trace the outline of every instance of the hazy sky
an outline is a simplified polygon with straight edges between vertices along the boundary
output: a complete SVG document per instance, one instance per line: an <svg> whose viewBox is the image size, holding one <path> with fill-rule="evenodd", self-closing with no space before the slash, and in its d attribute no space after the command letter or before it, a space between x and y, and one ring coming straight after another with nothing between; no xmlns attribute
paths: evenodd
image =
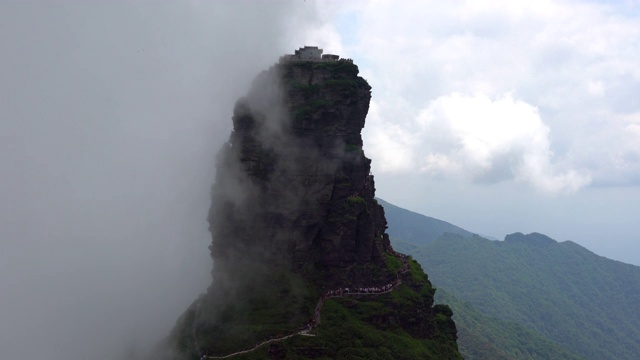
<svg viewBox="0 0 640 360"><path fill-rule="evenodd" d="M478 233L501 238L511 232L542 232L560 241L573 240L602 255L640 265L640 75L640 1L491 1L364 1L338 7L324 7L324 18L336 34L324 45L329 52L336 49L357 61L365 78L373 85L373 99L365 130L365 152L372 158L379 196L391 202L452 223Z"/></svg>
<svg viewBox="0 0 640 360"><path fill-rule="evenodd" d="M288 2L188 1L8 1L0 2L0 295L0 357L13 360L45 356L49 359L113 359L147 345L168 332L176 318L209 283L208 233L206 219L215 155L230 130L233 102L246 91L255 75L275 62L279 55L305 45L319 45L327 52L353 58L373 88L372 104L365 129L365 152L372 160L379 196L395 204L453 223L472 231L501 238L510 232L542 232L560 241L569 239L610 258L640 265L640 232L637 222L640 194L640 9L639 1L535 1L419 1Z"/></svg>

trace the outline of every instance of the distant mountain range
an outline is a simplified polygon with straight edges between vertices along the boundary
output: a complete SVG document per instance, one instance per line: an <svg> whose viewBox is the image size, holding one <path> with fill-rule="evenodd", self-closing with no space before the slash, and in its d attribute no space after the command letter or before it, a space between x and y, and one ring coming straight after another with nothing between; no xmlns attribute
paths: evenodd
<svg viewBox="0 0 640 360"><path fill-rule="evenodd" d="M466 237L472 236L473 233L444 221L440 220L417 213L398 207L379 198L376 200L384 207L389 225L389 235L407 242L415 244L425 244L435 240L445 233L457 234Z"/></svg>
<svg viewBox="0 0 640 360"><path fill-rule="evenodd" d="M465 359L640 359L640 267L604 258L571 241L558 242L542 234L511 234L503 241L488 240L449 223L412 212L379 200L384 206L393 246L400 251L411 255L422 264L437 289L436 301L451 305L459 332L459 346Z"/></svg>

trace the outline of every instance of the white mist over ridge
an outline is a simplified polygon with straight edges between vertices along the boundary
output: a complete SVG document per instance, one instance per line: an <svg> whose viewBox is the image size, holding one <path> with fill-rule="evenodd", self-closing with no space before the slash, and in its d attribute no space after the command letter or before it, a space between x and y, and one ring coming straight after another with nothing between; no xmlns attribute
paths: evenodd
<svg viewBox="0 0 640 360"><path fill-rule="evenodd" d="M154 1L99 3L3 2L0 7L3 30L0 39L4 54L0 62L0 106L3 110L0 132L2 142L0 200L0 292L0 358L98 359L135 358L168 332L183 309L210 283L211 262L207 248L210 241L206 220L216 153L230 132L233 103L248 87L256 73L277 61L278 56L305 42L308 27L317 23L315 6L291 1L275 3L217 2L155 3ZM303 18L307 22L293 24L291 18Z"/></svg>

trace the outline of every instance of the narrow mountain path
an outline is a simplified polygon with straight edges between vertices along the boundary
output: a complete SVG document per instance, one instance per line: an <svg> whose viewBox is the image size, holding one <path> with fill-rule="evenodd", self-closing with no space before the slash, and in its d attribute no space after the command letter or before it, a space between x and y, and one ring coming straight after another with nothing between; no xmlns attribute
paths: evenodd
<svg viewBox="0 0 640 360"><path fill-rule="evenodd" d="M230 358L234 356L249 353L256 350L264 345L274 342L282 341L297 335L308 336L316 336L310 333L313 329L319 325L321 321L321 312L325 300L330 298L350 296L375 295L379 295L391 292L402 283L400 275L409 271L408 256L397 252L392 253L402 261L403 266L396 273L397 278L395 282L380 286L349 288L346 287L328 291L320 298L316 306L314 316L311 322L302 330L281 337L269 339L257 344L252 348L236 352L222 356L216 356L202 355L200 360L211 359L223 359ZM196 346L199 346L194 332L194 337L196 342Z"/></svg>

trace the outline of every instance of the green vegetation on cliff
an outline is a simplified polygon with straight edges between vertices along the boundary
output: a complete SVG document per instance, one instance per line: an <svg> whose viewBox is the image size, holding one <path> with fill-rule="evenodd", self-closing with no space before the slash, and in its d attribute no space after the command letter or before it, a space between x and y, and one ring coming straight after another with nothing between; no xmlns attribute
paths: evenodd
<svg viewBox="0 0 640 360"><path fill-rule="evenodd" d="M441 359L462 359L457 350L455 325L451 319L451 311L447 305L431 306L434 291L420 266L414 260L410 260L410 270L401 275L402 284L397 286L393 291L380 294L332 297L325 300L321 312L321 324L307 335L295 335L283 340L265 344L250 352L233 356L233 359L341 359L384 360ZM253 344L261 342L257 340L252 343L234 343L227 346L235 348L222 351L223 347L215 347L221 356L240 350L251 348ZM274 321L273 313L268 311L258 312L251 314L257 324L267 324ZM290 333L283 329L271 337L283 336ZM268 304L270 308L281 308L287 305ZM246 334L239 332L235 336L241 337Z"/></svg>

